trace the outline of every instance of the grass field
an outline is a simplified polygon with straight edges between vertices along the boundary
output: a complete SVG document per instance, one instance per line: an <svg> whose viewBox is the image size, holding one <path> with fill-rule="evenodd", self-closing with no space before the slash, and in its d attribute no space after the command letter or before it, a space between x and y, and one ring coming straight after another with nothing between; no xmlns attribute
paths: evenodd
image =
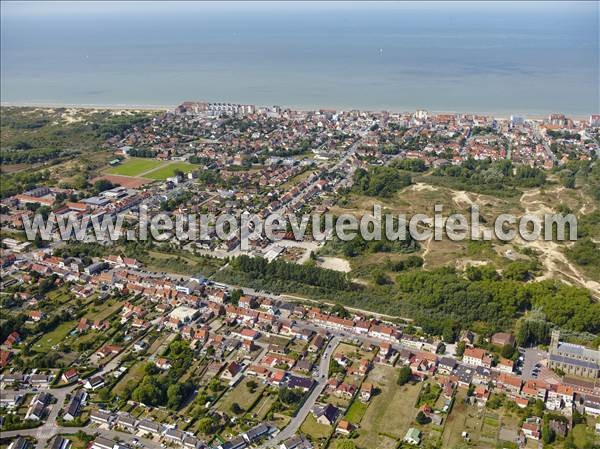
<svg viewBox="0 0 600 449"><path fill-rule="evenodd" d="M126 374L115 386L112 391L114 395L121 395L125 391L127 384L131 382L133 385L137 385L141 380L144 375L145 366L147 365L147 361L141 361L131 366Z"/></svg>
<svg viewBox="0 0 600 449"><path fill-rule="evenodd" d="M110 168L105 172L112 174L130 176L136 176L150 170L158 168L165 163L154 159L144 158L132 158L127 160L123 163L117 166Z"/></svg>
<svg viewBox="0 0 600 449"><path fill-rule="evenodd" d="M359 437L356 441L357 447L396 447L396 440L403 438L406 432L411 426L418 411L415 407L416 400L420 390L420 385L410 385L398 386L396 382L398 370L392 367L381 365L376 365L369 375L366 381L381 389L381 393L373 397L360 423Z"/></svg>
<svg viewBox="0 0 600 449"><path fill-rule="evenodd" d="M164 180L170 177L174 176L176 169L185 173L191 172L194 168L194 165L186 162L173 162L165 165L150 172L145 174L144 177L156 180Z"/></svg>
<svg viewBox="0 0 600 449"><path fill-rule="evenodd" d="M368 403L364 403L356 398L349 408L346 414L346 419L353 424L359 424L365 414L368 407Z"/></svg>
<svg viewBox="0 0 600 449"><path fill-rule="evenodd" d="M123 302L117 302L109 301L99 306L95 306L88 309L89 313L85 316L87 319L92 321L97 320L101 320L101 321L106 319L115 312L122 307Z"/></svg>
<svg viewBox="0 0 600 449"><path fill-rule="evenodd" d="M263 420L265 419L268 413L275 402L276 398L274 394L270 394L263 397L254 408L252 412L256 415L258 419Z"/></svg>
<svg viewBox="0 0 600 449"><path fill-rule="evenodd" d="M143 258L142 261L149 270L158 271L163 271L173 273L190 275L194 274L201 273L205 276L210 276L216 272L225 263L220 259L198 256L194 255L188 252L182 251L175 253L168 253L156 251L149 251L148 256Z"/></svg>
<svg viewBox="0 0 600 449"><path fill-rule="evenodd" d="M247 388L247 384L251 379L244 379L232 390L225 394L219 401L217 408L222 411L228 414L234 414L231 410L232 404L236 403L246 412L259 397L261 395L264 388L260 383L253 393Z"/></svg>
<svg viewBox="0 0 600 449"><path fill-rule="evenodd" d="M327 438L334 428L330 426L318 423L312 413L309 413L305 420L300 428L301 432L305 434L310 437L314 441L323 438Z"/></svg>
<svg viewBox="0 0 600 449"><path fill-rule="evenodd" d="M61 324L55 329L47 334L43 335L41 339L33 345L33 350L40 352L47 352L51 351L52 346L62 342L73 328L76 326L77 322L73 321L69 321Z"/></svg>
<svg viewBox="0 0 600 449"><path fill-rule="evenodd" d="M512 431L516 434L520 426L520 419L516 416L508 415L503 409L495 410L482 410L477 407L467 405L464 401L466 394L466 390L459 389L456 396L453 408L451 412L446 419L442 436L442 447L453 447L463 441L462 432L467 431L471 438L471 443L472 447L482 449L490 447L494 447L499 438L499 432L501 428Z"/></svg>

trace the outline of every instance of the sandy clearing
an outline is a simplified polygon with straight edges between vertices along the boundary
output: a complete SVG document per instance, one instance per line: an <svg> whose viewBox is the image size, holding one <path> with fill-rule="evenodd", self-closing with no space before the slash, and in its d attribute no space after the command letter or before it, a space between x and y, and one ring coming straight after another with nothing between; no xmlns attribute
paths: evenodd
<svg viewBox="0 0 600 449"><path fill-rule="evenodd" d="M351 267L349 261L342 258L334 257L320 257L318 264L319 267L347 273L351 271Z"/></svg>

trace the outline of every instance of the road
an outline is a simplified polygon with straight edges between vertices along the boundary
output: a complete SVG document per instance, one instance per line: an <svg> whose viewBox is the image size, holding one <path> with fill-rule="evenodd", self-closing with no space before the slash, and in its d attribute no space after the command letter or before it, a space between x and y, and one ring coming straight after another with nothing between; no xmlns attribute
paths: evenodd
<svg viewBox="0 0 600 449"><path fill-rule="evenodd" d="M50 394L56 399L56 403L49 406L50 410L45 422L40 426L32 429L28 429L0 432L0 437L31 436L37 439L36 449L45 449L48 445L48 441L56 435L60 433L73 433L79 430L90 430L97 431L101 433L105 432L114 433L114 431L101 429L91 429L91 425L83 427L62 427L58 425L56 420L61 409L66 406L65 402L68 395L81 386L78 382L61 388L43 389L37 389L38 392L45 392ZM131 342L129 346L124 348L122 352L113 358L97 372L92 375L94 376L101 375L116 369L119 365L122 358L127 354L128 350L139 338L143 338L146 334L143 335ZM20 390L23 393L34 393L32 389ZM115 435L118 435L122 440L124 435L129 435L116 432ZM160 449L160 445L147 440L156 446L156 449ZM151 449L155 449L153 446L147 445Z"/></svg>
<svg viewBox="0 0 600 449"><path fill-rule="evenodd" d="M105 429L89 425L82 427L63 427L55 425L48 429L47 425L50 421L48 423L38 428L1 432L1 438L9 438L19 436L29 436L37 439L38 442L36 448L46 449L48 441L57 434L70 434L75 433L80 430L86 431L86 433L97 433L102 436L114 441L118 440L134 448L133 441L134 437L148 449L161 449L160 443L141 437L137 437L131 434L110 429Z"/></svg>
<svg viewBox="0 0 600 449"><path fill-rule="evenodd" d="M338 337L334 337L327 345L320 359L318 371L318 378L317 383L297 413L292 419L289 424L272 438L263 444L260 449L272 448L277 446L282 442L294 435L298 430L308 414L312 409L327 383L330 361L335 348L342 340Z"/></svg>

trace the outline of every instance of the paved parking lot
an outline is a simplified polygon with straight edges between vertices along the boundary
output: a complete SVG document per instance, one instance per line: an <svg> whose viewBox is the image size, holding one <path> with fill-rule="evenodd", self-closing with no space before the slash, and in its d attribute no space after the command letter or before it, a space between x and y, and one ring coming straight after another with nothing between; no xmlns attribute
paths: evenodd
<svg viewBox="0 0 600 449"><path fill-rule="evenodd" d="M522 373L523 380L535 379L539 378L540 368L543 368L546 364L547 356L548 358L547 352L541 351L535 348L529 348L525 350L523 366Z"/></svg>

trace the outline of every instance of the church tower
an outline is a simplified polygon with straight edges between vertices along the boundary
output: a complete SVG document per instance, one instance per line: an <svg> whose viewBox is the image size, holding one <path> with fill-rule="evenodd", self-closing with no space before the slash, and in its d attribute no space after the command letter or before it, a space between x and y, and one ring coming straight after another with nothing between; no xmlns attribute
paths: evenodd
<svg viewBox="0 0 600 449"><path fill-rule="evenodd" d="M558 329L553 329L551 333L551 341L550 348L553 349L557 349L559 344L560 332L560 330Z"/></svg>

